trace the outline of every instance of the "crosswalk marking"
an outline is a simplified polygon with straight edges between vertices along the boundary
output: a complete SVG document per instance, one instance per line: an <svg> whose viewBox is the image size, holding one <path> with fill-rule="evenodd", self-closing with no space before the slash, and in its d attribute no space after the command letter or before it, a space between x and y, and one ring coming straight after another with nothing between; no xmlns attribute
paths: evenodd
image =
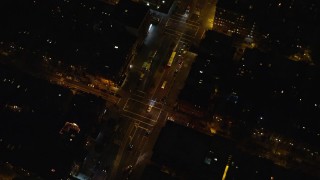
<svg viewBox="0 0 320 180"><path fill-rule="evenodd" d="M157 120L146 117L139 114L135 113L134 112L123 109L123 111L133 114L140 117L144 119L147 119L153 122L157 122Z"/></svg>
<svg viewBox="0 0 320 180"><path fill-rule="evenodd" d="M146 97L136 94L131 94L134 96L141 98L145 98Z"/></svg>
<svg viewBox="0 0 320 180"><path fill-rule="evenodd" d="M181 42L186 43L187 43L187 44L192 42L193 41L193 37L191 40L191 38L187 38L181 37L180 40ZM179 37L178 35L170 33L171 32L166 32L164 33L170 35L174 36Z"/></svg>
<svg viewBox="0 0 320 180"><path fill-rule="evenodd" d="M155 124L150 124L136 118L134 118L130 116L123 114L121 114L121 116L131 119L135 120L136 121L144 124L148 126L153 127L154 125ZM142 127L141 124L138 126Z"/></svg>
<svg viewBox="0 0 320 180"><path fill-rule="evenodd" d="M180 19L169 18L167 22L168 24L169 21L173 21L181 23L188 26L192 26L198 28L199 28L199 25L194 25L196 24L188 23L191 21L183 21Z"/></svg>
<svg viewBox="0 0 320 180"><path fill-rule="evenodd" d="M193 38L196 36L194 35L190 35L180 31L174 30L176 29L167 28L164 30L169 31L170 31L174 33L175 35L180 36L184 36L188 37Z"/></svg>
<svg viewBox="0 0 320 180"><path fill-rule="evenodd" d="M127 104L130 100L135 101L139 103L143 104L147 106L149 105L151 101L154 103L153 106L153 108L158 109L162 109L160 108L164 105L162 103L151 99L148 99L144 97L145 102L143 102L143 101L132 98L128 98L128 99L125 105L124 104L124 109L127 105ZM158 106L160 107L157 107Z"/></svg>

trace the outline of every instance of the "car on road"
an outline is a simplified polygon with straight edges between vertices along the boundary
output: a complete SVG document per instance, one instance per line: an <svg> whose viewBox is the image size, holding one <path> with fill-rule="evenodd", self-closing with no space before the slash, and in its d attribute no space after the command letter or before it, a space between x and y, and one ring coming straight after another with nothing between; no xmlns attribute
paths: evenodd
<svg viewBox="0 0 320 180"><path fill-rule="evenodd" d="M89 87L94 87L92 88L96 87L92 84L88 84Z"/></svg>
<svg viewBox="0 0 320 180"><path fill-rule="evenodd" d="M146 130L145 135L145 136L149 136L151 133L151 131L150 130Z"/></svg>
<svg viewBox="0 0 320 180"><path fill-rule="evenodd" d="M127 172L131 170L132 170L133 166L131 165L127 165L129 166L125 167L124 171Z"/></svg>
<svg viewBox="0 0 320 180"><path fill-rule="evenodd" d="M159 23L161 20L161 18L157 16L152 16L151 21L151 23L155 25L159 24Z"/></svg>
<svg viewBox="0 0 320 180"><path fill-rule="evenodd" d="M62 75L62 73L56 72L56 75L61 77Z"/></svg>
<svg viewBox="0 0 320 180"><path fill-rule="evenodd" d="M123 169L123 174L125 178L123 179L127 179L126 180L130 178L131 175L133 170L133 166L131 165L129 165Z"/></svg>
<svg viewBox="0 0 320 180"><path fill-rule="evenodd" d="M180 61L179 64L179 69L183 68L182 67L183 61Z"/></svg>
<svg viewBox="0 0 320 180"><path fill-rule="evenodd" d="M134 144L129 144L128 147L129 150L132 150L134 146L132 145Z"/></svg>
<svg viewBox="0 0 320 180"><path fill-rule="evenodd" d="M152 108L152 106L150 104L147 109L147 112L151 112Z"/></svg>

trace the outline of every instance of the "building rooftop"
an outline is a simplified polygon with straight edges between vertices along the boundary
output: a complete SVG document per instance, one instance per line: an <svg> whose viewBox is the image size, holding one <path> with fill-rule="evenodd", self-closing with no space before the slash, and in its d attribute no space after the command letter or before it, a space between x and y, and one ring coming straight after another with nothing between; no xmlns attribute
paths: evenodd
<svg viewBox="0 0 320 180"><path fill-rule="evenodd" d="M263 114L266 116L263 121L260 121L260 125L293 138L318 148L313 138L318 138L315 132L320 132L317 122L313 121L311 117L318 117L319 113L318 106L320 97L318 92L320 89L312 85L315 81L319 81L319 67L313 66L303 62L292 61L286 58L269 53L262 52L258 50L253 50L247 49L239 63L236 69L233 86L240 100L239 111L250 106L254 105L254 107L249 109L259 111L255 117L256 121L258 114ZM301 127L308 128L308 131L301 131ZM245 121L250 121L248 117ZM286 132L282 131L286 128ZM241 118L241 115L236 116Z"/></svg>
<svg viewBox="0 0 320 180"><path fill-rule="evenodd" d="M112 16L115 20L127 26L137 29L139 29L140 26L143 22L146 16L149 12L149 8L143 4L137 3L130 0L120 0L118 4L116 5L115 10Z"/></svg>
<svg viewBox="0 0 320 180"><path fill-rule="evenodd" d="M187 101L197 106L200 106L206 109L209 105L210 97L214 90L215 85L219 82L224 78L228 71L229 65L233 56L234 50L231 46L232 40L231 38L222 34L217 33L213 31L207 31L204 39L201 41L200 46L197 52L198 54L197 58L193 64L188 77L186 81L186 85L181 91L179 95L179 99Z"/></svg>
<svg viewBox="0 0 320 180"><path fill-rule="evenodd" d="M111 79L117 78L120 74L135 41L135 37L127 32L123 26L117 23L109 17L113 11L110 6L99 1L91 1L87 0L75 1L64 1L60 0L50 4L40 1L29 1L21 4L14 1L7 4L5 11L8 13L11 11L19 10L20 14L9 17L6 27L2 29L1 35L6 39L4 46L10 46L10 43L22 48L24 54L29 54L34 59L41 61L44 56L50 58L52 62L56 63L59 61L66 65L78 65L88 69L92 73L104 75Z"/></svg>
<svg viewBox="0 0 320 180"><path fill-rule="evenodd" d="M56 85L51 84L43 80L33 78L23 73L19 73L15 69L0 67L0 74L0 110L1 122L0 129L0 139L1 161L10 163L15 166L22 167L29 171L33 172L46 179L58 179L69 174L73 161L83 160L85 150L83 145L85 135L91 134L91 128L96 125L98 117L97 111L101 111L104 106L104 101L94 96L84 94L80 95L75 95L69 90ZM60 134L61 130L67 122L75 123L81 130L73 135L66 133Z"/></svg>
<svg viewBox="0 0 320 180"><path fill-rule="evenodd" d="M302 177L304 176L313 179L305 174L282 168L274 164L271 161L247 154L238 149L235 142L228 140L218 136L209 136L198 132L192 129L173 123L175 122L167 121L167 123L160 133L157 141L153 149L152 164L145 169L143 177L151 179L221 179L227 163L229 167L226 180L239 179L271 179L272 176L275 179L282 179L279 177Z"/></svg>
<svg viewBox="0 0 320 180"><path fill-rule="evenodd" d="M260 4L264 4L265 6L263 7L267 7L266 5L266 1L259 1L259 3L257 3L253 0L218 0L217 7L220 8L234 12L245 15L253 15L251 14L257 12L257 11L259 7L258 5Z"/></svg>
<svg viewBox="0 0 320 180"><path fill-rule="evenodd" d="M176 173L177 177L189 179L203 179L203 177L209 178L218 177L222 177L223 171L228 159L229 153L234 150L232 149L233 143L227 141L223 142L219 137L211 137L172 122L168 121L166 125L162 130L153 151L152 161L162 166L168 167L170 173ZM213 158L219 158L218 164ZM212 172L218 173L213 175ZM211 157L213 153L215 157ZM223 149L226 151L219 151Z"/></svg>

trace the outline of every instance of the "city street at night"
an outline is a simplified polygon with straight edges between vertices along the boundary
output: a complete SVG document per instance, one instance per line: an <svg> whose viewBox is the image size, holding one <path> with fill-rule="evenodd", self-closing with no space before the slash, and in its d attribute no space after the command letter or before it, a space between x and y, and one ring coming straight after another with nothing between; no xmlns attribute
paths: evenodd
<svg viewBox="0 0 320 180"><path fill-rule="evenodd" d="M269 0L138 0L68 0L44 1L38 0L10 0L0 2L0 15L3 19L0 34L0 180L28 179L105 180L168 180L177 179L186 180L233 179L268 180L306 179L315 180L320 178L320 125L318 120L320 116L320 88L316 85L320 80L320 35L320 1L314 0L273 1Z"/></svg>

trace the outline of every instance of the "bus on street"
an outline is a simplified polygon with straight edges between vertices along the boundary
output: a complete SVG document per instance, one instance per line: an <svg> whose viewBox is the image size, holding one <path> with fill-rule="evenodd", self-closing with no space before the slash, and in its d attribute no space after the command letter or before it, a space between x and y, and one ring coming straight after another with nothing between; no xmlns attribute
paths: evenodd
<svg viewBox="0 0 320 180"><path fill-rule="evenodd" d="M177 52L173 51L167 64L168 67L169 65L169 68L172 64L175 57L176 53Z"/></svg>

